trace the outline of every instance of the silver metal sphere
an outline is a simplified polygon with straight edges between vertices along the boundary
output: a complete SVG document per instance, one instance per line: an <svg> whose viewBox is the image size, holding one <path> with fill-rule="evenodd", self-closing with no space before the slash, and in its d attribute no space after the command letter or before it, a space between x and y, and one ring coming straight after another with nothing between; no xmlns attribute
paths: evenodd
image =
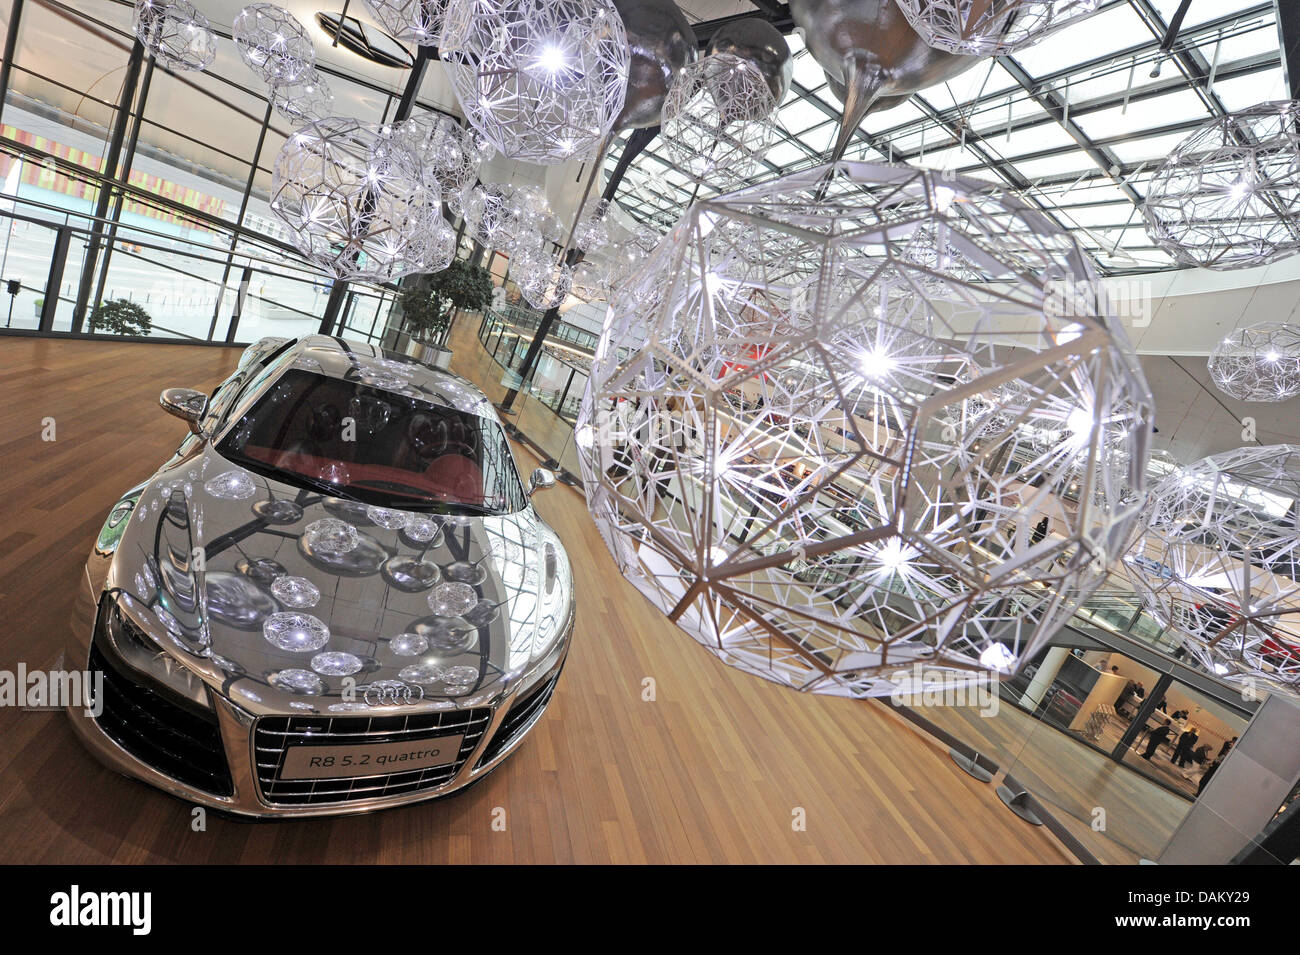
<svg viewBox="0 0 1300 955"><path fill-rule="evenodd" d="M212 32L208 19L187 0L135 0L133 14L134 33L157 62L170 69L188 71L202 71L212 63L216 53L216 35Z"/></svg>
<svg viewBox="0 0 1300 955"><path fill-rule="evenodd" d="M471 125L505 157L545 165L587 156L604 142L623 107L627 87L630 53L621 19L609 0L450 0L439 50L459 101Z"/></svg>
<svg viewBox="0 0 1300 955"><path fill-rule="evenodd" d="M1138 360L1099 289L1087 255L1071 237L1032 207L986 183L893 165L846 162L799 172L695 205L611 300L575 433L589 509L623 573L657 607L724 662L800 690L855 696L887 694L914 666L970 672L1014 667L1048 641L1102 581L1140 518L1141 502L1121 498L1121 482L1143 489L1152 400ZM922 225L981 268L978 276L910 262L902 254ZM965 402L1004 403L1005 418L966 430L951 427L950 409ZM1077 501L1066 502L1052 490L1080 459L1094 461ZM1052 449L1035 448L1029 433L1047 428L1064 435ZM1122 462L1111 434L1132 435ZM1043 516L1052 526L1046 538L1032 534Z"/></svg>
<svg viewBox="0 0 1300 955"><path fill-rule="evenodd" d="M793 75L793 56L785 37L769 22L760 18L747 18L726 24L712 35L706 54L725 53L737 56L753 63L764 77L779 107L789 90Z"/></svg>
<svg viewBox="0 0 1300 955"><path fill-rule="evenodd" d="M952 78L974 64L976 59L933 49L912 29L894 0L792 0L790 6L794 22L804 30L805 45L838 89L843 92L844 112L839 136L830 154L832 161L842 156L859 124L868 112L897 102L899 97Z"/></svg>
<svg viewBox="0 0 1300 955"><path fill-rule="evenodd" d="M342 278L390 281L409 274L439 271L448 265L454 242L448 243L449 228L440 215L440 188L413 154L393 138L391 128L350 119L332 118L307 124L288 138L274 165L271 192L271 209L290 229L293 243L308 260Z"/></svg>
<svg viewBox="0 0 1300 955"><path fill-rule="evenodd" d="M1300 326L1283 323L1260 323L1233 332L1215 347L1208 360L1208 369L1215 384L1225 394L1238 400L1254 402L1277 402L1287 400L1300 394Z"/></svg>
<svg viewBox="0 0 1300 955"><path fill-rule="evenodd" d="M1183 141L1151 180L1143 207L1148 237L1182 264L1224 271L1263 265L1300 253L1300 101L1271 102L1211 120Z"/></svg>
<svg viewBox="0 0 1300 955"><path fill-rule="evenodd" d="M294 82L305 76L315 63L314 45L300 22L283 8L269 3L255 3L244 7L236 17L232 26L232 36L244 63L270 85Z"/></svg>
<svg viewBox="0 0 1300 955"><path fill-rule="evenodd" d="M1055 31L1098 11L1101 0L895 0L914 30L932 47L951 53L982 56L1007 54L1031 46Z"/></svg>
<svg viewBox="0 0 1300 955"><path fill-rule="evenodd" d="M688 20L672 0L613 0L623 22L630 51L628 81L623 108L613 125L615 130L650 127L660 122L664 100L678 73L698 57L698 40Z"/></svg>

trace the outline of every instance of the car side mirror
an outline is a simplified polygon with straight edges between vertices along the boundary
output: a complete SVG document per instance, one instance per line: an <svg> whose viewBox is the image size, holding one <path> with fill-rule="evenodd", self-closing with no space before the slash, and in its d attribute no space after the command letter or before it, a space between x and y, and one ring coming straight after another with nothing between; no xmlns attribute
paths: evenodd
<svg viewBox="0 0 1300 955"><path fill-rule="evenodd" d="M168 388L159 395L159 405L168 413L187 422L191 433L201 434L200 421L207 409L208 396L196 390L184 388Z"/></svg>
<svg viewBox="0 0 1300 955"><path fill-rule="evenodd" d="M542 468L537 468L531 473L529 483L529 496L540 490L546 489L554 486L556 482L556 478L553 472Z"/></svg>

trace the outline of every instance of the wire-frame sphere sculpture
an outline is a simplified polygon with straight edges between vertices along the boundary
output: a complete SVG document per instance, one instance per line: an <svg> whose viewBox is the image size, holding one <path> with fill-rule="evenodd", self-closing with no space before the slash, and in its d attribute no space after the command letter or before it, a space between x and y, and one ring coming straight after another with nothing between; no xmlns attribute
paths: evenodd
<svg viewBox="0 0 1300 955"><path fill-rule="evenodd" d="M450 0L438 49L467 120L506 158L547 165L586 156L604 142L622 108L626 91L630 53L621 18L608 0Z"/></svg>
<svg viewBox="0 0 1300 955"><path fill-rule="evenodd" d="M253 3L243 8L232 23L232 35L243 62L269 85L289 83L302 79L315 65L315 50L311 39L300 22L284 8L268 3Z"/></svg>
<svg viewBox="0 0 1300 955"><path fill-rule="evenodd" d="M216 54L216 35L212 32L208 19L187 0L136 0L133 12L133 23L135 35L160 64L169 69L187 71L202 71L212 63Z"/></svg>
<svg viewBox="0 0 1300 955"><path fill-rule="evenodd" d="M468 139L459 124L450 116L430 111L415 114L394 126L394 133L425 165L438 181L445 198L471 187L476 180L480 163L478 151L467 147Z"/></svg>
<svg viewBox="0 0 1300 955"><path fill-rule="evenodd" d="M707 183L722 192L750 177L777 138L775 113L777 104L763 75L751 62L729 54L714 54L689 65L676 79L665 100L660 135L668 162L696 183Z"/></svg>
<svg viewBox="0 0 1300 955"><path fill-rule="evenodd" d="M436 46L443 26L447 0L364 0L365 6L380 25L394 38L415 43L420 46Z"/></svg>
<svg viewBox="0 0 1300 955"><path fill-rule="evenodd" d="M270 91L271 102L277 113L296 126L324 119L333 115L334 96L323 75L313 67L297 80L272 85Z"/></svg>
<svg viewBox="0 0 1300 955"><path fill-rule="evenodd" d="M1102 0L895 0L910 25L931 47L951 53L978 56L1003 55L1031 46L1055 31L1094 13L1099 9Z"/></svg>
<svg viewBox="0 0 1300 955"><path fill-rule="evenodd" d="M350 119L333 118L305 125L288 138L274 165L271 192L271 210L290 228L292 241L306 258L342 278L387 281L415 273L439 271L447 266L450 256L446 240L447 226L440 213L440 195L436 181L426 174L415 156L391 136L391 128Z"/></svg>
<svg viewBox="0 0 1300 955"><path fill-rule="evenodd" d="M1282 686L1295 693L1300 685L1300 585L1297 581L1296 545L1300 537L1300 447L1291 444L1242 448L1208 457L1171 474L1153 488L1148 527L1126 561L1126 571L1159 624L1180 633L1185 647L1208 668L1231 681L1256 680Z"/></svg>
<svg viewBox="0 0 1300 955"><path fill-rule="evenodd" d="M914 665L974 673L1017 666L1050 638L1103 578L1139 516L1140 504L1119 501L1120 485L1142 481L1152 400L1135 354L1101 297L1089 261L1072 238L1019 200L973 180L943 181L925 170L849 162L810 169L695 205L611 302L575 433L589 509L621 570L670 619L729 664L803 691L876 696L912 679ZM983 263L979 281L951 274L940 291L929 284L942 271L901 256L913 232L923 227L941 231L967 261ZM949 408L971 398L1005 402L997 428L952 429ZM1068 505L1052 490L1077 458L1094 461L1087 493ZM1027 431L1052 426L1069 436L1053 449L1037 449ZM1135 453L1121 465L1106 433L1130 432ZM1050 532L1033 533L1046 516Z"/></svg>
<svg viewBox="0 0 1300 955"><path fill-rule="evenodd" d="M1300 394L1300 326L1285 323L1269 322L1246 327L1233 332L1213 349L1208 360L1208 370L1216 386L1227 395L1242 401L1259 402L1277 402L1287 400Z"/></svg>
<svg viewBox="0 0 1300 955"><path fill-rule="evenodd" d="M1271 102L1213 119L1183 141L1151 180L1143 207L1147 235L1181 264L1228 270L1264 265L1300 252L1300 101Z"/></svg>

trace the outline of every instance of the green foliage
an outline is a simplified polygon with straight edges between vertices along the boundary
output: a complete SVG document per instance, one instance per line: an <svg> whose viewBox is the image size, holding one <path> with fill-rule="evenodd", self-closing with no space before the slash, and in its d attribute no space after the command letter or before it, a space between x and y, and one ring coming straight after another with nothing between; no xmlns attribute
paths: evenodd
<svg viewBox="0 0 1300 955"><path fill-rule="evenodd" d="M152 328L152 321L149 315L141 306L124 298L102 302L94 309L90 317L88 331L92 333L99 331L116 334L131 335L146 335Z"/></svg>
<svg viewBox="0 0 1300 955"><path fill-rule="evenodd" d="M445 270L431 275L422 276L414 282L404 285L401 298L403 325L407 333L418 340L439 344L449 328L452 311L459 308L470 311L480 311L490 304L493 288L490 276L486 269L463 260L454 260Z"/></svg>

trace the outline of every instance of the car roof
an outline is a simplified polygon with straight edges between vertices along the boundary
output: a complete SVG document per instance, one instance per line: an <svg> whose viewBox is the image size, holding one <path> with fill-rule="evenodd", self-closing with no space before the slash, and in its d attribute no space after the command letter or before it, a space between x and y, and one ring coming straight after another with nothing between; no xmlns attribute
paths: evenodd
<svg viewBox="0 0 1300 955"><path fill-rule="evenodd" d="M451 372L437 369L414 358L367 343L321 335L310 335L297 340L281 354L292 359L286 368L295 367L337 378L361 381L379 390L410 396L417 396L431 403L500 422L491 403L472 382Z"/></svg>

